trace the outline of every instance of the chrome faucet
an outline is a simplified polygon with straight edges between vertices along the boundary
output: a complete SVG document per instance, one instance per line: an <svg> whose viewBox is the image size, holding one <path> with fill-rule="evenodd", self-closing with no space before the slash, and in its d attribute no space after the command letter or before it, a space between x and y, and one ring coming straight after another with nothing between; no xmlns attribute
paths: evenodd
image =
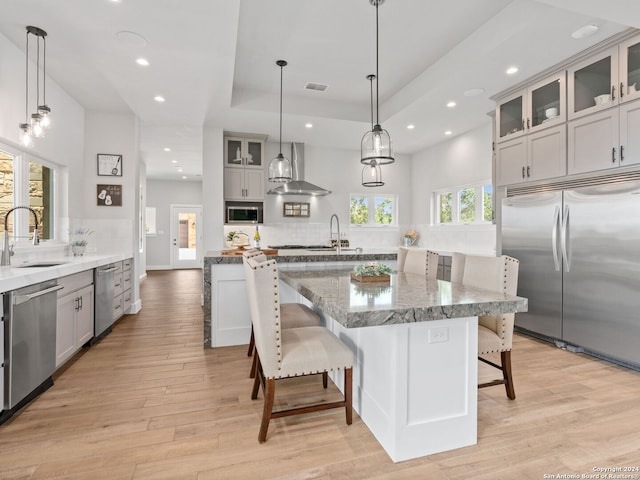
<svg viewBox="0 0 640 480"><path fill-rule="evenodd" d="M332 242L334 233L333 230L333 221L335 217L335 219L337 227L337 234L336 251L339 255L341 252L341 243L340 228L338 215L334 213L330 218L330 242Z"/></svg>
<svg viewBox="0 0 640 480"><path fill-rule="evenodd" d="M37 212L33 208L25 206L16 206L7 212L4 219L4 237L2 253L0 261L0 266L8 266L11 264L10 257L14 255L13 249L13 245L9 246L8 220L9 214L15 210L20 209L26 209L32 212L35 220L33 239L33 245L39 245L38 222Z"/></svg>

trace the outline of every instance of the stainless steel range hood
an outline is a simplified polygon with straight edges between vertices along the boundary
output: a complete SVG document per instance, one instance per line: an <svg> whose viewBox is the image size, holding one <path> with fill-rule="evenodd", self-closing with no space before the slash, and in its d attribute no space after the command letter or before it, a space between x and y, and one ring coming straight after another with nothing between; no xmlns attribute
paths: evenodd
<svg viewBox="0 0 640 480"><path fill-rule="evenodd" d="M292 181L281 185L272 189L267 192L268 194L287 195L300 195L321 196L326 195L332 192L317 186L304 180L304 143L291 143L291 156L293 179Z"/></svg>

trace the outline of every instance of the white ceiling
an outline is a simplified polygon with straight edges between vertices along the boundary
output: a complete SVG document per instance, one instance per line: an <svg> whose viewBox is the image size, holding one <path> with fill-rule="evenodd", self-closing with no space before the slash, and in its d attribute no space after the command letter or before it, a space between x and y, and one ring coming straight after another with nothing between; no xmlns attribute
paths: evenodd
<svg viewBox="0 0 640 480"><path fill-rule="evenodd" d="M370 92L366 74L375 73L375 9L365 0L51 0L0 0L0 32L24 51L25 25L35 25L47 31L47 73L86 109L136 113L141 123L141 151L150 178L179 179L173 160L177 160L190 180L201 174L202 126L219 127L230 131L269 134L270 140L278 141L280 71L274 62L283 58L290 63L284 70L283 140L357 150L362 136L370 125ZM380 121L392 135L396 152L410 154L445 140L444 130L459 134L481 125L494 105L490 97L628 27L640 28L640 3L636 0L387 0L380 8ZM601 26L596 35L582 40L571 39L571 32L590 22ZM146 38L147 46L136 46L117 40L117 32L132 31ZM330 85L326 92L304 90L306 81ZM465 98L463 91L482 87L484 94ZM137 66L133 60L143 55L151 64L147 67ZM521 69L514 77L503 73L512 64ZM152 96L162 94L167 101L157 104ZM444 105L451 99L459 104L451 110Z"/></svg>

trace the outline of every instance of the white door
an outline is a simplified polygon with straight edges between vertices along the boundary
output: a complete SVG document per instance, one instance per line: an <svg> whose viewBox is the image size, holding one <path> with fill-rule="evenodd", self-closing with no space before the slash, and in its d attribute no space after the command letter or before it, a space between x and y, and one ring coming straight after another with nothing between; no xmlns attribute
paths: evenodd
<svg viewBox="0 0 640 480"><path fill-rule="evenodd" d="M171 205L171 265L173 269L196 268L202 268L202 207L198 205Z"/></svg>

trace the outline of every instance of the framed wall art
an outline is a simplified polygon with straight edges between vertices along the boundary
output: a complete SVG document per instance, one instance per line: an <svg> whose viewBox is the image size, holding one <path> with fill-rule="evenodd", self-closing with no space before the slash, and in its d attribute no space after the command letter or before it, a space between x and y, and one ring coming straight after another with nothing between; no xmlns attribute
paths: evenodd
<svg viewBox="0 0 640 480"><path fill-rule="evenodd" d="M122 176L123 167L122 162L122 155L116 154L97 154L97 174L100 176Z"/></svg>
<svg viewBox="0 0 640 480"><path fill-rule="evenodd" d="M97 184L97 206L122 206L122 185L117 185Z"/></svg>

